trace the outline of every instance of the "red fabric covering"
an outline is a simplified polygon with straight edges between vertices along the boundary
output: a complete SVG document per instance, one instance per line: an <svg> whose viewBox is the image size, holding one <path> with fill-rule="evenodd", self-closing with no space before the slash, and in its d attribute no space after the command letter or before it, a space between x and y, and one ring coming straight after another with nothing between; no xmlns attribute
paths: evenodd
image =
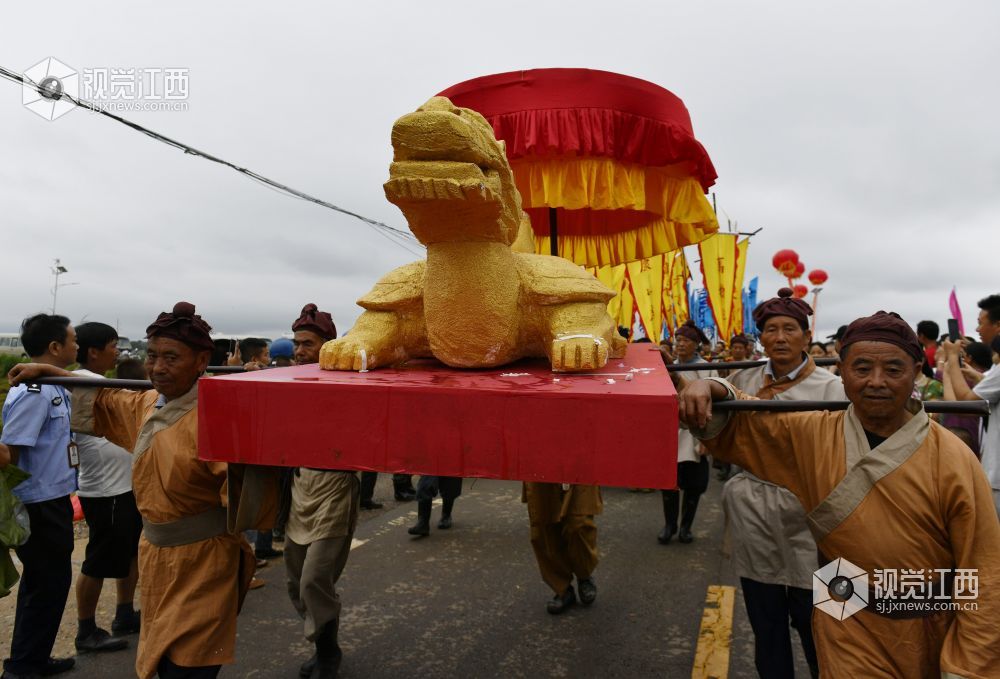
<svg viewBox="0 0 1000 679"><path fill-rule="evenodd" d="M717 174L707 153L694 136L690 116L681 99L665 89L647 81L606 71L569 68L518 71L485 76L454 85L440 93L455 104L481 113L493 126L497 138L506 141L508 159L552 154L609 157L625 162L657 167L687 161L705 190L714 184Z"/></svg>
<svg viewBox="0 0 1000 679"><path fill-rule="evenodd" d="M613 361L597 376L554 374L544 361L522 362L500 370L460 371L430 361L414 362L409 368L370 371L366 373L321 371L316 364L207 378L199 381L199 446L201 459L260 464L507 479L670 489L676 486L677 399L658 352L643 345L631 345L626 359ZM630 381L622 375L634 367L640 369Z"/></svg>

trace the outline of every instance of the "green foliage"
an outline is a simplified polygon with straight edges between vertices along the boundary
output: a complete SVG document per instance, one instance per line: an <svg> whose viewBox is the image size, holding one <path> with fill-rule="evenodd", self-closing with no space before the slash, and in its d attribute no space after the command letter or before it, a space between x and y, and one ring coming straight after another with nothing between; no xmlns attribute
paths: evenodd
<svg viewBox="0 0 1000 679"><path fill-rule="evenodd" d="M0 377L2 377L5 381L7 374L14 365L18 363L27 362L27 359L11 355L0 355Z"/></svg>

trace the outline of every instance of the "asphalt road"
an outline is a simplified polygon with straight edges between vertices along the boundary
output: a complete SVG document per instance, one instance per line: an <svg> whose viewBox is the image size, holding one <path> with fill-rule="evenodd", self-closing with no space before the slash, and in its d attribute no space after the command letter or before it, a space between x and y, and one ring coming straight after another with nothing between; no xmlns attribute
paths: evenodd
<svg viewBox="0 0 1000 679"><path fill-rule="evenodd" d="M352 554L339 587L344 605L340 641L345 653L342 678L450 677L692 677L707 590L711 585L739 585L721 552L722 514L719 503L721 485L714 477L698 513L693 544L660 546L654 538L662 523L660 495L604 489L605 511L598 519L601 562L595 574L599 597L591 608L578 607L559 617L547 614L543 606L551 594L538 575L528 539L526 508L520 502L520 483L468 479L454 510L455 526L449 531L432 530L430 538L414 539L405 530L415 520L415 504L388 501L384 510L362 513ZM221 677L296 678L298 665L312 654L285 592L283 564L279 558L259 573L267 586L251 591L240 619L236 664L222 669ZM729 652L728 677L754 677L751 633L737 588ZM135 636L130 650L107 655L78 657L77 669L66 677L133 677ZM381 475L375 499L392 498L389 478ZM725 653L724 640L713 650Z"/></svg>

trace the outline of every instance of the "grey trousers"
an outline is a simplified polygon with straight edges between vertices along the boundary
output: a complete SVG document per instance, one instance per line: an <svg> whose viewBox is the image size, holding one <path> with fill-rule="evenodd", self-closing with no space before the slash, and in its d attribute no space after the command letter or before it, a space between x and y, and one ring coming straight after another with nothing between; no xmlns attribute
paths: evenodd
<svg viewBox="0 0 1000 679"><path fill-rule="evenodd" d="M354 531L346 536L319 540L306 545L297 544L286 536L284 551L289 596L294 607L305 622L304 631L308 641L315 641L319 629L328 622L340 618L341 602L335 586L347 563Z"/></svg>

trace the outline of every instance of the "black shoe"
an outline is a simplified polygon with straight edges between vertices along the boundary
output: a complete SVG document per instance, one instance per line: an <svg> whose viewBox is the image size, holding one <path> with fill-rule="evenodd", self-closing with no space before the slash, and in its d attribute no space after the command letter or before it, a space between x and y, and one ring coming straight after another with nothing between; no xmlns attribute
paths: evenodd
<svg viewBox="0 0 1000 679"><path fill-rule="evenodd" d="M437 525L438 529L444 530L452 528L453 523L452 519L450 515L442 515Z"/></svg>
<svg viewBox="0 0 1000 679"><path fill-rule="evenodd" d="M128 641L123 638L112 637L106 630L97 627L93 632L82 638L78 636L75 640L75 645L77 652L84 653L110 652L124 650L128 645Z"/></svg>
<svg viewBox="0 0 1000 679"><path fill-rule="evenodd" d="M360 508L366 510L375 510L383 508L383 504L376 502L372 500L362 500L360 503Z"/></svg>
<svg viewBox="0 0 1000 679"><path fill-rule="evenodd" d="M431 500L421 500L418 504L418 516L417 523L407 531L412 535L424 537L429 535L430 531L430 522L432 506Z"/></svg>
<svg viewBox="0 0 1000 679"><path fill-rule="evenodd" d="M111 630L113 635L117 637L139 633L141 625L141 615L137 612L133 612L128 616L121 619L117 617L112 621Z"/></svg>
<svg viewBox="0 0 1000 679"><path fill-rule="evenodd" d="M299 671L299 676L303 679L308 679L311 675L314 667L316 666L317 656L314 654L312 657L301 665Z"/></svg>
<svg viewBox="0 0 1000 679"><path fill-rule="evenodd" d="M397 501L405 502L412 501L416 499L416 494L415 490L401 489L403 490L398 489L394 491L394 496Z"/></svg>
<svg viewBox="0 0 1000 679"><path fill-rule="evenodd" d="M562 595L557 595L546 604L546 609L549 614L556 615L562 613L577 603L576 595L574 589L571 584Z"/></svg>
<svg viewBox="0 0 1000 679"><path fill-rule="evenodd" d="M38 674L41 676L50 676L70 671L75 665L75 658L54 658L50 657L42 668L39 669Z"/></svg>
<svg viewBox="0 0 1000 679"><path fill-rule="evenodd" d="M256 558L266 560L277 558L283 556L283 551L272 548L266 548L264 549L256 549L255 554Z"/></svg>
<svg viewBox="0 0 1000 679"><path fill-rule="evenodd" d="M657 540L659 543L664 545L669 544L674 534L677 532L676 528L668 526L664 526L664 528L658 533Z"/></svg>
<svg viewBox="0 0 1000 679"><path fill-rule="evenodd" d="M579 591L579 600L582 605L587 606L591 605L595 601L597 594L597 590L596 585L591 578L579 579L578 577L577 587Z"/></svg>
<svg viewBox="0 0 1000 679"><path fill-rule="evenodd" d="M693 535L690 526L684 526L682 525L678 534L678 541L685 544L693 542Z"/></svg>
<svg viewBox="0 0 1000 679"><path fill-rule="evenodd" d="M342 659L342 652L338 649L336 655L328 658L323 658L317 657L316 663L310 676L310 679L336 679Z"/></svg>

